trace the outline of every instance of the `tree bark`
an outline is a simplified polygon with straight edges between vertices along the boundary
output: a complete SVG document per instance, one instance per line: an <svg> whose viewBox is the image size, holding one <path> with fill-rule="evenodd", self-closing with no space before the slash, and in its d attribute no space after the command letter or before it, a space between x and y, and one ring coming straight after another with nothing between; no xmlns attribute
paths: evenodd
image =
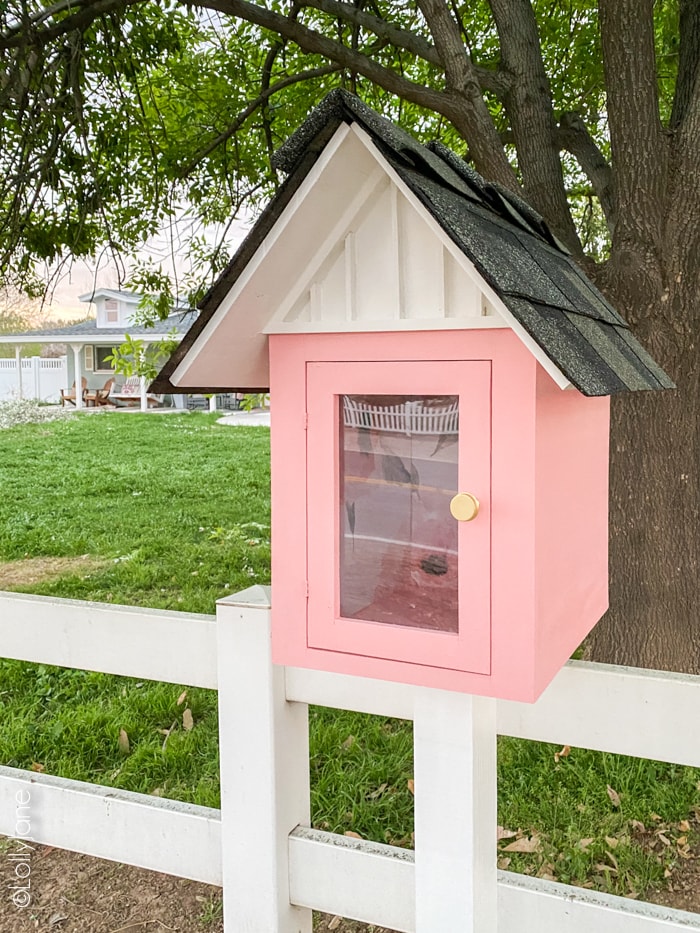
<svg viewBox="0 0 700 933"><path fill-rule="evenodd" d="M597 661L700 674L700 403L700 358L697 347L700 330L700 235L697 222L697 196L686 163L689 154L679 154L671 179L671 188L680 188L687 196L668 199L673 210L666 218L667 247L661 261L643 240L634 251L628 235L623 249L613 256L601 284L635 329L636 335L678 384L674 391L629 394L613 399L611 432L610 559L610 610L593 631L587 643L587 657ZM695 146L695 167L700 159L700 147Z"/></svg>
<svg viewBox="0 0 700 933"><path fill-rule="evenodd" d="M677 383L676 391L629 394L613 400L611 432L610 561L610 610L588 638L587 656L598 661L700 674L700 415L700 363L697 344L700 331L700 231L697 220L700 207L700 91L697 82L684 95L675 126L665 134L661 128L654 75L651 0L600 0L606 68L615 91L609 95L610 125L617 185L618 217L611 259L601 274L600 284L631 325L640 340Z"/></svg>
<svg viewBox="0 0 700 933"><path fill-rule="evenodd" d="M537 25L530 0L490 0L501 44L502 70L510 79L505 97L505 103L515 141L525 197L536 210L547 218L554 231L576 256L582 257L583 251L571 216L565 188L552 104L551 89L543 62Z"/></svg>
<svg viewBox="0 0 700 933"><path fill-rule="evenodd" d="M657 327L659 332L646 342L653 354L677 380L678 390L659 393L635 393L613 399L611 431L610 560L610 610L590 635L586 655L596 661L700 674L700 534L700 482L698 476L700 389L697 347L679 332L698 296L680 285L670 303L676 326Z"/></svg>

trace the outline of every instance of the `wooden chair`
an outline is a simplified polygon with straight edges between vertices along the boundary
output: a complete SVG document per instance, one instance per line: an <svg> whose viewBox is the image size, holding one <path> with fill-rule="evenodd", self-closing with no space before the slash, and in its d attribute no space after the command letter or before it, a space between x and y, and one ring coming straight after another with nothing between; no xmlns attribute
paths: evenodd
<svg viewBox="0 0 700 933"><path fill-rule="evenodd" d="M75 406L76 402L76 383L74 382L70 389L60 389L62 407L68 403ZM86 400L87 390L87 381L86 377L82 377L81 383L82 389L82 396L84 402Z"/></svg>
<svg viewBox="0 0 700 933"><path fill-rule="evenodd" d="M97 407L105 406L111 403L109 398L115 379L112 377L105 382L103 388L94 390L93 392L88 392L85 396L86 402L90 405Z"/></svg>

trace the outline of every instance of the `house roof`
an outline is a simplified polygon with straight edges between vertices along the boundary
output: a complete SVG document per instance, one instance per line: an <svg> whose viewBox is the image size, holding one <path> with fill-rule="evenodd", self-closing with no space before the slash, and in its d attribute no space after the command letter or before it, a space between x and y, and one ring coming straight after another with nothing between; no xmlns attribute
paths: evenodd
<svg viewBox="0 0 700 933"><path fill-rule="evenodd" d="M172 375L257 251L341 124L359 124L390 166L499 297L516 320L568 380L586 396L608 395L624 391L673 387L673 383L633 336L626 322L584 274L541 217L516 195L483 179L458 156L439 142L424 145L341 89L330 93L274 156L275 166L289 175L228 266L200 304L201 313L154 383L154 390L163 392L206 388L170 384Z"/></svg>
<svg viewBox="0 0 700 933"><path fill-rule="evenodd" d="M134 337L154 338L160 340L167 336L174 328L179 335L185 333L197 317L197 311L171 313L167 319L156 321L152 328L141 324L133 324L121 326L98 327L95 319L61 327L38 329L12 334L0 334L0 342L17 342L21 339L27 342L46 342L69 343L73 341L80 343L108 343L117 338L121 340L128 334Z"/></svg>
<svg viewBox="0 0 700 933"><path fill-rule="evenodd" d="M94 302L101 298L112 298L130 304L138 305L143 296L138 293L100 287L79 296L79 300L85 302Z"/></svg>

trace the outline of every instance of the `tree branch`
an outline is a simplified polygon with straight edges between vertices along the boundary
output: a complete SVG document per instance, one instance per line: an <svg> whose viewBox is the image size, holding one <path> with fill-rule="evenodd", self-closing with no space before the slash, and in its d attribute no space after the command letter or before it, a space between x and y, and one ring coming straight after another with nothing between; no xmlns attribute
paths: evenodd
<svg viewBox="0 0 700 933"><path fill-rule="evenodd" d="M197 4L189 0L185 0L184 5L206 8L237 17L279 34L292 41L304 51L323 56L343 67L356 71L386 90L414 103L441 112L450 107L449 99L444 93L413 82L371 60L361 53L356 52L340 43L266 8L245 0L198 0Z"/></svg>
<svg viewBox="0 0 700 933"><path fill-rule="evenodd" d="M612 169L592 137L580 115L572 111L561 114L557 136L560 148L564 149L573 155L590 181L598 198L611 233L614 229L616 217L614 191L614 177Z"/></svg>
<svg viewBox="0 0 700 933"><path fill-rule="evenodd" d="M130 6L145 2L143 0L75 0L75 2L58 4L37 16L36 20L23 21L0 36L0 50L25 46L42 47L60 37L76 31L82 31L98 18L108 13L121 11ZM76 12L62 19L54 21L45 26L40 25L54 12L60 12L59 8L72 9L78 8Z"/></svg>
<svg viewBox="0 0 700 933"><path fill-rule="evenodd" d="M442 61L436 48L418 34L397 26L341 0L304 0L302 6L315 8L333 16L339 17L349 24L360 26L396 48L400 48L425 61L442 68ZM502 97L506 90L506 82L498 70L473 65L482 90L494 93Z"/></svg>
<svg viewBox="0 0 700 933"><path fill-rule="evenodd" d="M289 76L283 78L266 88L252 101L245 108L228 128L202 147L180 171L177 177L184 179L193 172L202 160L237 132L249 117L273 95L284 88L299 82L319 77L339 71L342 65L328 65Z"/></svg>
<svg viewBox="0 0 700 933"><path fill-rule="evenodd" d="M678 71L670 123L670 128L675 129L681 124L687 112L694 91L700 79L700 2L696 0L680 0L680 41Z"/></svg>
<svg viewBox="0 0 700 933"><path fill-rule="evenodd" d="M599 0L599 13L603 58L607 90L607 107L616 184L617 214L616 236L624 243L628 230L633 230L635 238L641 236L661 249L663 206L667 176L668 148L660 120L655 55L653 9L655 0Z"/></svg>
<svg viewBox="0 0 700 933"><path fill-rule="evenodd" d="M581 256L582 249L569 209L556 134L556 122L553 113L551 91L542 56L537 24L530 0L490 0L501 44L502 67L511 80L505 99L505 106L512 127L526 198L547 221L575 255Z"/></svg>
<svg viewBox="0 0 700 933"><path fill-rule="evenodd" d="M488 177L517 191L517 181L502 149L475 77L471 81L469 97L465 100L461 93L440 91L412 81L370 59L365 55L266 8L245 0L198 0L196 5L239 17L290 39L304 51L320 55L341 66L362 75L385 90L405 100L441 114L450 121L470 145L477 168ZM483 127L474 117L475 110L482 119ZM187 0L186 5L193 5L191 0ZM477 128L485 132L484 138Z"/></svg>
<svg viewBox="0 0 700 933"><path fill-rule="evenodd" d="M490 180L499 182L509 189L517 192L521 189L502 146L496 129L483 97L475 69L463 44L458 24L444 0L417 0L434 40L437 51L445 71L447 92L458 107L457 111L450 113L442 112L449 117L469 145L470 153L478 171Z"/></svg>

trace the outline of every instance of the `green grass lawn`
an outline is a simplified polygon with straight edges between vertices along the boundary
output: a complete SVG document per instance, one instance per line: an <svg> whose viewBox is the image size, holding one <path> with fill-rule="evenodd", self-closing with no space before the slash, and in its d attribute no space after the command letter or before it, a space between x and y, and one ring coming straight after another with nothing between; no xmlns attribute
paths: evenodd
<svg viewBox="0 0 700 933"><path fill-rule="evenodd" d="M216 416L202 413L154 415L105 413L0 430L0 571L12 569L10 588L32 593L213 614L217 599L255 583L269 583L269 432L265 429L216 425ZM564 750L537 743L501 738L499 746L499 822L508 832L500 844L502 866L621 893L642 894L682 859L696 823L699 774L691 769L574 749ZM211 691L0 660L0 763L215 806L219 805L216 697ZM412 845L412 740L410 723L318 708L310 710L313 825L400 845ZM49 558L77 558L55 568ZM184 728L185 709L193 715L193 728Z"/></svg>

